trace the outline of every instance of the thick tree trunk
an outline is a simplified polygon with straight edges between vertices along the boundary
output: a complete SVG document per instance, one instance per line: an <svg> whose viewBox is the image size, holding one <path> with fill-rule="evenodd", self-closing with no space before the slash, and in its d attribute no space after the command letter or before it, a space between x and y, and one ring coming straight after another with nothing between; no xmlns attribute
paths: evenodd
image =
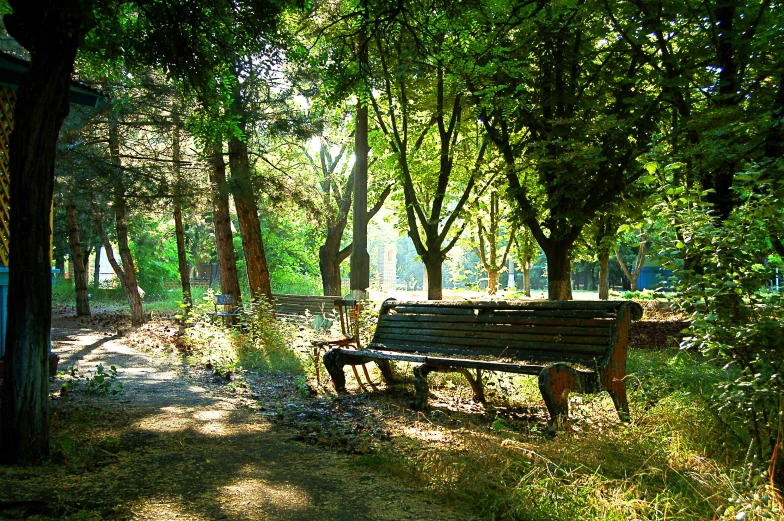
<svg viewBox="0 0 784 521"><path fill-rule="evenodd" d="M340 245L345 225L345 221L343 221L343 225L329 228L325 244L320 247L319 252L319 266L322 282L323 295L342 296L342 285L340 273L340 265L350 254L352 250L352 244L341 250Z"/></svg>
<svg viewBox="0 0 784 521"><path fill-rule="evenodd" d="M600 300L609 300L609 251L606 250L599 253L598 257L599 259L599 284L598 291Z"/></svg>
<svg viewBox="0 0 784 521"><path fill-rule="evenodd" d="M52 205L56 143L61 125L69 111L69 82L78 45L87 29L79 18L82 13L69 2L14 2L10 4L15 14L3 17L8 32L29 48L34 48L30 66L19 87L15 109L15 128L11 135L9 150L10 180L10 241L8 302L14 304L8 307L3 393L0 411L0 459L3 463L32 462L42 459L49 453L48 356L51 321L51 249L50 210Z"/></svg>
<svg viewBox="0 0 784 521"><path fill-rule="evenodd" d="M142 325L145 321L141 299L138 289L138 283L134 260L130 251L127 224L127 205L125 188L122 182L121 163L119 144L119 136L116 121L109 121L109 149L113 164L117 169L114 187L114 202L115 224L119 253L122 264L123 275L120 279L129 304L132 324L135 327ZM105 245L107 252L110 247Z"/></svg>
<svg viewBox="0 0 784 521"><path fill-rule="evenodd" d="M272 302L272 291L269 270L264 249L255 188L252 181L247 142L235 135L229 141L229 163L231 174L231 181L230 185L237 212L251 296L251 300L256 301L263 299ZM233 92L233 100L229 110L238 120L238 129L244 135L246 131L247 109L244 102L239 81Z"/></svg>
<svg viewBox="0 0 784 521"><path fill-rule="evenodd" d="M500 270L495 269L491 269L487 270L488 276L488 280L487 295L496 295L498 290L500 274Z"/></svg>
<svg viewBox="0 0 784 521"><path fill-rule="evenodd" d="M342 295L340 271L340 264L336 260L336 256L334 252L329 251L325 244L319 248L319 266L322 282L323 295Z"/></svg>
<svg viewBox="0 0 784 521"><path fill-rule="evenodd" d="M221 143L217 143L212 148L210 160L211 164L210 180L213 196L213 224L220 277L221 294L230 294L236 306L241 304L241 295L237 271L230 217L228 187L226 181L226 170Z"/></svg>
<svg viewBox="0 0 784 521"><path fill-rule="evenodd" d="M571 300L571 263L570 256L571 242L550 240L545 250L545 254L547 259L548 279L548 298L551 300Z"/></svg>
<svg viewBox="0 0 784 521"><path fill-rule="evenodd" d="M428 300L442 300L442 273L443 261L441 260L432 261L423 259L425 266Z"/></svg>
<svg viewBox="0 0 784 521"><path fill-rule="evenodd" d="M87 277L81 244L80 242L78 222L76 207L73 203L67 204L67 218L69 237L70 254L73 264L74 277L76 296L76 315L80 317L91 315L87 285Z"/></svg>
<svg viewBox="0 0 784 521"><path fill-rule="evenodd" d="M265 254L256 198L256 192L251 179L247 143L234 135L229 142L229 161L231 173L231 186L238 217L252 301L261 299L272 300L272 291L269 270ZM232 105L234 111L245 111L240 102L236 100ZM241 130L244 130L244 124L241 124Z"/></svg>

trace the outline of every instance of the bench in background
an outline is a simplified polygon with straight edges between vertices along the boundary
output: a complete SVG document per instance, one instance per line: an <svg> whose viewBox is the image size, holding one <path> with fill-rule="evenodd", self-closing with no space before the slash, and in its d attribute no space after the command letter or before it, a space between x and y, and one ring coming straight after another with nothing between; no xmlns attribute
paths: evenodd
<svg viewBox="0 0 784 521"><path fill-rule="evenodd" d="M336 300L340 300L341 296L290 295L292 294L273 294L276 317L287 318L297 320L303 319L308 313L312 316L323 314L328 318L335 318L339 316L335 303Z"/></svg>

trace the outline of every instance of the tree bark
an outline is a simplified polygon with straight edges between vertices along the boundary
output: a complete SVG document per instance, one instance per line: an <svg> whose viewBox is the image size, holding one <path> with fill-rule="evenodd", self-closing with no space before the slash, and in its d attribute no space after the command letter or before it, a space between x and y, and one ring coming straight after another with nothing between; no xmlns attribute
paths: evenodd
<svg viewBox="0 0 784 521"><path fill-rule="evenodd" d="M221 294L230 294L235 305L241 305L241 293L238 278L230 217L228 187L226 181L226 168L223 156L222 143L218 142L212 146L210 161L211 165L210 180L212 190L213 214L213 225L220 277Z"/></svg>
<svg viewBox="0 0 784 521"><path fill-rule="evenodd" d="M100 257L102 246L99 244L95 249L94 263L93 268L94 269L93 276L93 284L96 289L100 287L100 272L101 266Z"/></svg>
<svg viewBox="0 0 784 521"><path fill-rule="evenodd" d="M246 262L247 273L252 301L263 299L272 302L272 293L270 276L264 248L255 190L251 177L247 143L235 135L229 139L229 163L231 174L231 187L239 222L243 248ZM235 89L234 99L231 105L232 114L239 118L238 128L244 134L246 130L246 110L238 85Z"/></svg>
<svg viewBox="0 0 784 521"><path fill-rule="evenodd" d="M571 300L571 266L570 253L572 242L568 241L558 241L550 239L545 250L545 254L547 259L548 279L548 296L549 300Z"/></svg>
<svg viewBox="0 0 784 521"><path fill-rule="evenodd" d="M182 292L182 300L185 306L183 313L182 323L185 323L192 307L191 291L184 232L182 217L182 183L180 163L181 158L179 108L178 103L175 102L172 109L173 130L172 141L172 158L175 178L174 209L175 229L178 258L178 268L180 276Z"/></svg>
<svg viewBox="0 0 784 521"><path fill-rule="evenodd" d="M644 236L641 236L641 243L638 250L638 255L635 264L634 272L630 272L628 268L621 257L619 250L615 249L616 256L621 268L629 281L630 291L637 291L637 286L640 273L645 261L646 253L646 241Z"/></svg>
<svg viewBox="0 0 784 521"><path fill-rule="evenodd" d="M80 317L91 315L87 286L87 276L85 266L85 261L80 241L77 212L75 204L69 203L67 206L67 218L69 237L70 254L73 266L76 297L76 315Z"/></svg>
<svg viewBox="0 0 784 521"><path fill-rule="evenodd" d="M328 239L327 244L322 245L319 250L319 266L322 282L323 295L329 295L338 296L342 295L342 283L340 273L340 265L350 253L352 247L350 246L343 250L345 254L341 256L341 251L330 244Z"/></svg>
<svg viewBox="0 0 784 521"><path fill-rule="evenodd" d="M599 270L599 286L598 291L600 300L609 300L609 251L600 251L598 256L600 269Z"/></svg>
<svg viewBox="0 0 784 521"><path fill-rule="evenodd" d="M522 267L523 275L524 295L530 298L531 296L530 272L532 265L529 257L525 257Z"/></svg>
<svg viewBox="0 0 784 521"><path fill-rule="evenodd" d="M492 296L497 294L498 286L499 286L500 270L490 268L492 269L487 270L488 276L488 283L487 294Z"/></svg>
<svg viewBox="0 0 784 521"><path fill-rule="evenodd" d="M183 319L188 315L192 304L190 281L185 244L184 228L182 218L182 205L181 198L178 193L174 198L174 207L173 211L175 223L175 230L178 258L178 269L180 277L182 292L182 301L186 306Z"/></svg>
<svg viewBox="0 0 784 521"><path fill-rule="evenodd" d="M3 397L0 407L0 461L4 463L35 462L49 454L48 357L51 322L51 246L50 211L52 206L56 144L60 128L69 111L69 82L78 46L90 26L88 12L79 2L27 1L9 1L14 13L3 17L7 31L32 53L30 65L18 89L15 110L15 128L10 137L9 152L10 182L10 237L8 302L14 302L8 309L4 371Z"/></svg>
<svg viewBox="0 0 784 521"><path fill-rule="evenodd" d="M423 259L426 273L427 295L428 300L442 300L442 275L443 259L428 260Z"/></svg>
<svg viewBox="0 0 784 521"><path fill-rule="evenodd" d="M109 147L112 163L117 170L113 190L115 225L119 253L122 264L122 271L123 275L120 279L130 307L131 322L134 327L141 326L145 321L141 299L138 289L138 283L134 260L130 251L127 224L127 204L124 183L123 185L122 168L119 146L119 135L116 121L110 119L109 128ZM108 255L111 246L104 243Z"/></svg>
<svg viewBox="0 0 784 521"><path fill-rule="evenodd" d="M367 247L367 189L369 145L368 140L368 103L360 98L357 103L355 134L354 197L354 212L352 248L350 262L350 290L357 300L366 299L370 281L370 262ZM366 40L360 41L360 69L366 72L368 57Z"/></svg>

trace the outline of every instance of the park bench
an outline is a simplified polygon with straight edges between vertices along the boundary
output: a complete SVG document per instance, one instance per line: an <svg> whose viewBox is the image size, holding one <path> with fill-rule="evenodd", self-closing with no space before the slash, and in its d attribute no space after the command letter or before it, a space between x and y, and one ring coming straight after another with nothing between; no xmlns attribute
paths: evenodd
<svg viewBox="0 0 784 521"><path fill-rule="evenodd" d="M427 407L428 391L427 376L431 371L463 373L471 386L476 400L485 401L480 371L489 370L538 376L540 388L553 425L557 426L568 417L568 396L570 392L591 393L607 390L622 421L628 419L628 405L626 395L626 356L630 321L642 318L642 309L637 303L626 301L491 301L473 302L445 301L409 302L390 299L382 304L375 333L371 342L360 350L333 348L324 355L324 362L338 393L345 392L344 366L376 362L388 384L392 382L390 359L422 364L414 369L415 400L411 405L419 409ZM469 370L476 369L476 378Z"/></svg>
<svg viewBox="0 0 784 521"><path fill-rule="evenodd" d="M273 294L274 301L275 313L278 318L286 318L299 321L303 320L308 314L314 316L324 314L326 318L334 318L338 316L335 301L340 299L340 296L295 295L287 294Z"/></svg>

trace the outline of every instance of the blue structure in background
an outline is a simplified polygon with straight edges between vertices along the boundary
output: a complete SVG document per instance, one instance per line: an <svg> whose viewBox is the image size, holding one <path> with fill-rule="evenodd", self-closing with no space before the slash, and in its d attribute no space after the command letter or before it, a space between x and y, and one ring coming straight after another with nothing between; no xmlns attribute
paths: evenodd
<svg viewBox="0 0 784 521"><path fill-rule="evenodd" d="M9 279L9 274L8 267L0 266L0 358L4 357L7 322L7 299ZM52 269L52 276L51 281L53 286L55 281L55 275L60 273L60 269ZM49 351L51 354L51 333L50 331Z"/></svg>
<svg viewBox="0 0 784 521"><path fill-rule="evenodd" d="M649 260L646 261L639 275L637 287L638 290L647 289L654 290L667 287L673 271L661 268L658 260Z"/></svg>

